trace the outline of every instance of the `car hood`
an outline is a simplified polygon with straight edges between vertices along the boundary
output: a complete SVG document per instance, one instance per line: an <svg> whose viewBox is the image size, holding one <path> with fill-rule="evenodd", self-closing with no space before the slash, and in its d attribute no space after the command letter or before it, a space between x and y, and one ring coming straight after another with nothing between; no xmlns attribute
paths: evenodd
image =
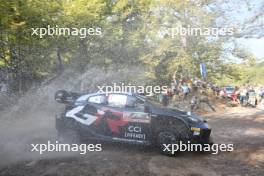
<svg viewBox="0 0 264 176"><path fill-rule="evenodd" d="M176 109L169 108L156 106L151 106L150 109L151 113L156 115L169 116L183 116L187 115L187 112L186 112Z"/></svg>
<svg viewBox="0 0 264 176"><path fill-rule="evenodd" d="M194 114L188 113L187 112L176 109L169 108L157 106L151 106L150 109L151 114L159 116L163 116L179 118L183 119L185 121L190 124L199 124L205 122L203 119L198 116Z"/></svg>

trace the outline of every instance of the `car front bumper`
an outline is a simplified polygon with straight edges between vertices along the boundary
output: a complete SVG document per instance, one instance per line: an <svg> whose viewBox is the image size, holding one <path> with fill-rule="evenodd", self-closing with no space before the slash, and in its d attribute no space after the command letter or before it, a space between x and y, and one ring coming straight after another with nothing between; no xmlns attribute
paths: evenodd
<svg viewBox="0 0 264 176"><path fill-rule="evenodd" d="M211 143L211 129L208 125L207 123L203 123L203 124L196 126L191 127L192 136L191 141L191 142L196 143L200 143L204 144L207 143Z"/></svg>

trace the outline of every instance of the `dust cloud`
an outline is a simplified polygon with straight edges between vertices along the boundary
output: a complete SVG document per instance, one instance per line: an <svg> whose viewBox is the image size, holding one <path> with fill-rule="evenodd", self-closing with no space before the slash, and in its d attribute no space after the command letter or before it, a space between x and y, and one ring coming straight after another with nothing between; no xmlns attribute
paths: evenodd
<svg viewBox="0 0 264 176"><path fill-rule="evenodd" d="M114 67L104 70L99 67L87 67L86 71L82 73L71 70L66 70L60 75L51 80L41 86L33 88L22 97L16 100L15 104L5 109L0 112L0 166L6 165L20 161L36 159L46 157L56 157L68 155L69 154L60 154L51 152L50 154L40 155L37 153L31 152L32 147L31 144L42 143L47 143L48 140L55 141L57 135L55 127L55 115L61 111L62 111L64 106L54 101L54 94L57 90L62 89L69 91L79 92L84 93L98 91L97 86L110 84L114 82L118 83L121 82L130 82L137 79L137 84L141 84L145 83L144 76L144 70L145 69L131 66L129 68L125 67Z"/></svg>

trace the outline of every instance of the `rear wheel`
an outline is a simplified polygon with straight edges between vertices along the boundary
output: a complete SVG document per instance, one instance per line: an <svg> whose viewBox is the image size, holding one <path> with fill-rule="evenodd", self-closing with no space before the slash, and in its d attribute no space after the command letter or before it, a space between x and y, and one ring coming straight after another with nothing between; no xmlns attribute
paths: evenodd
<svg viewBox="0 0 264 176"><path fill-rule="evenodd" d="M80 142L80 136L78 131L71 129L65 129L63 130L59 130L58 133L58 140L60 143L69 144L79 144Z"/></svg>

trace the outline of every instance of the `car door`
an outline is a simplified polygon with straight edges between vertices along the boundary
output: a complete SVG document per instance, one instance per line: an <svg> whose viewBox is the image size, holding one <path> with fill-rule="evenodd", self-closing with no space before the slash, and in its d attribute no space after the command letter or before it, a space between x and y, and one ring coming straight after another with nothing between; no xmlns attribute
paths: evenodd
<svg viewBox="0 0 264 176"><path fill-rule="evenodd" d="M145 142L149 141L150 137L150 115L144 112L144 102L141 101L134 96L125 94L117 94L109 94L108 99L108 103L107 107L104 111L106 112L106 116L107 124L110 130L110 134L114 139L135 142Z"/></svg>
<svg viewBox="0 0 264 176"><path fill-rule="evenodd" d="M103 120L104 118L104 112L100 110L104 107L106 103L106 98L105 94L96 94L88 97L87 100L83 100L80 102L75 102L76 106L72 109L70 110L66 113L66 117L72 118L76 120L78 122L79 126L79 130L83 131L82 132L81 134L85 136L93 136L99 138L107 135L107 127Z"/></svg>

